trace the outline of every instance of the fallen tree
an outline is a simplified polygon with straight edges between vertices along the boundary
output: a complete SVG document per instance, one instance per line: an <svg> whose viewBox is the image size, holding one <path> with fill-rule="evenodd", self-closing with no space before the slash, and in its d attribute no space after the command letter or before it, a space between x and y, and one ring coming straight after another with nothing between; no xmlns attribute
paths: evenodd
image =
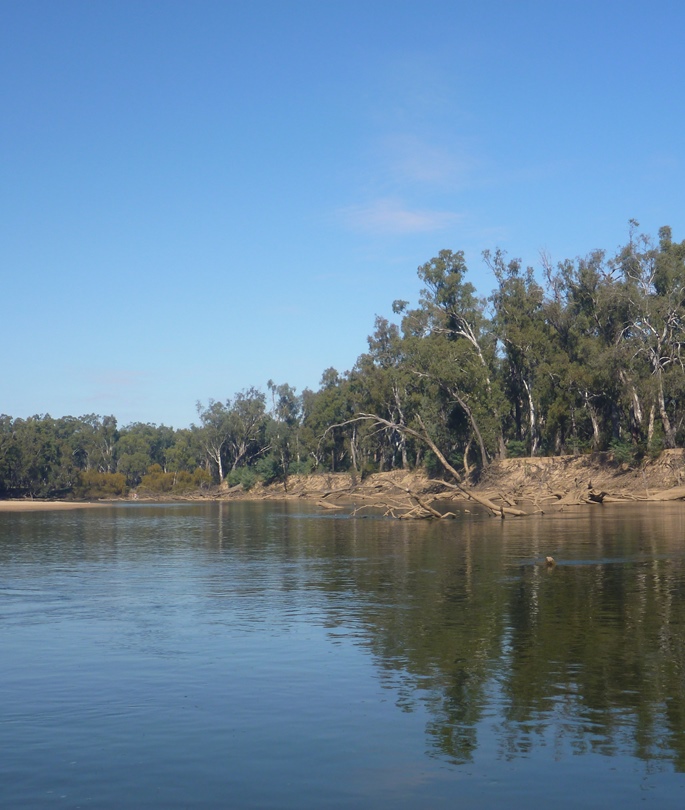
<svg viewBox="0 0 685 810"><path fill-rule="evenodd" d="M489 499L466 488L463 484L463 479L459 472L453 467L431 438L420 416L417 417L421 430L417 430L408 426L396 423L374 414L359 413L356 417L328 428L324 435L330 430L337 427L342 427L360 421L368 421L380 428L396 431L401 434L411 436L424 444L431 450L447 473L454 478L455 483L442 482L447 486L458 491L466 498L478 503L503 519L507 516L525 516L529 513L512 505L498 505ZM415 515L422 517L443 518L443 514L434 509L425 503L421 504L417 496L406 489L407 494L419 505L425 514ZM509 504L514 500L506 497L505 501Z"/></svg>

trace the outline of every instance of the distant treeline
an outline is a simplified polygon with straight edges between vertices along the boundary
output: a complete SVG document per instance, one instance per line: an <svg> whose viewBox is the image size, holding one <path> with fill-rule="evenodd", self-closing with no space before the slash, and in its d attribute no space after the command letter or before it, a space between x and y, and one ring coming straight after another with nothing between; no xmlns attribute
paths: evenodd
<svg viewBox="0 0 685 810"><path fill-rule="evenodd" d="M447 462L461 475L475 475L497 457L611 450L624 463L683 444L685 437L685 380L682 351L685 340L685 242L673 243L670 227L660 229L657 243L637 232L637 223L631 222L628 243L609 256L603 251L553 265L543 257L539 274L498 250L482 254L497 283L489 298L479 297L469 281L463 253L444 250L417 270L423 286L416 308L405 301L394 301L395 323L378 316L367 349L350 372L324 371L318 391L297 392L289 385L269 381L266 393L252 387L223 402L198 403L198 424L184 430L139 423L119 427L114 416L0 418L0 495L91 498L121 496L131 488L152 493L179 493L228 481L230 485L287 480L292 473L354 471L358 474L423 465L434 473Z"/></svg>

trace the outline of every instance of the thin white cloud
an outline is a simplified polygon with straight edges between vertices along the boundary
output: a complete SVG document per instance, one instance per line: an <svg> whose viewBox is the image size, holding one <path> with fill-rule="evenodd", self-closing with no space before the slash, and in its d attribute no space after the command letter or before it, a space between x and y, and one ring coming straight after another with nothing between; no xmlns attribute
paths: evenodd
<svg viewBox="0 0 685 810"><path fill-rule="evenodd" d="M462 220L462 215L455 212L411 208L406 206L399 200L392 198L382 198L367 203L343 208L338 211L339 216L345 225L353 230L379 234L409 234L442 231Z"/></svg>
<svg viewBox="0 0 685 810"><path fill-rule="evenodd" d="M387 167L387 172L393 182L419 184L444 188L463 187L469 180L480 165L480 161L471 156L464 150L447 149L430 143L413 135L397 134L383 138L381 142L382 158Z"/></svg>

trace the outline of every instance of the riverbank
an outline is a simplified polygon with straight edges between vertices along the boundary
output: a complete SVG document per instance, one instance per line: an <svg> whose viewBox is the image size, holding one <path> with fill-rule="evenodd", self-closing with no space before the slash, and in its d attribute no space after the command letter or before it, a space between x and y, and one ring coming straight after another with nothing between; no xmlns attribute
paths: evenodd
<svg viewBox="0 0 685 810"><path fill-rule="evenodd" d="M17 512L59 510L67 510L99 508L107 504L103 502L53 501L29 499L22 499L20 500L0 500L0 512Z"/></svg>
<svg viewBox="0 0 685 810"><path fill-rule="evenodd" d="M268 485L257 484L248 490L238 487L222 486L181 497L135 494L129 498L137 501L272 500L309 500L327 510L352 509L358 514L381 510L390 516L425 516L433 509L439 513L465 508L469 502L476 501L512 514L519 510L525 513L555 511L577 504L646 501L663 501L685 499L685 449L663 451L658 457L636 465L620 462L607 452L588 455L535 458L512 458L492 463L475 484L463 483L457 489L452 482L430 477L423 471L397 470L373 474L363 478L349 473L319 474L289 477L287 490L281 482ZM0 502L0 512L92 508L102 507L113 501L94 502L13 500Z"/></svg>
<svg viewBox="0 0 685 810"><path fill-rule="evenodd" d="M347 473L290 477L287 493L282 484L258 485L246 492L238 488L228 489L218 496L228 499L246 499L303 498L317 501L324 509L353 505L358 509L385 507L389 514L402 514L402 509L415 508L418 501L441 512L454 508L463 508L468 501L487 501L499 508L538 512L562 509L567 506L588 503L685 500L685 449L663 451L657 458L634 465L618 461L611 453L598 453L589 455L535 458L512 458L492 463L475 484L462 484L458 489L451 482L429 477L422 471L413 472L400 470L370 475L363 480Z"/></svg>

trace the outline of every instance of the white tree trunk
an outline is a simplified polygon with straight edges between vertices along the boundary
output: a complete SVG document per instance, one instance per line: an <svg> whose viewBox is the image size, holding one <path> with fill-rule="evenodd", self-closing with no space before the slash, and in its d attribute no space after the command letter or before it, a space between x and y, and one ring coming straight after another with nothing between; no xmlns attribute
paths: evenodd
<svg viewBox="0 0 685 810"><path fill-rule="evenodd" d="M537 416L531 388L527 381L524 378L523 383L527 394L529 409L529 421L531 441L531 457L536 456L539 448L539 438L537 424Z"/></svg>

